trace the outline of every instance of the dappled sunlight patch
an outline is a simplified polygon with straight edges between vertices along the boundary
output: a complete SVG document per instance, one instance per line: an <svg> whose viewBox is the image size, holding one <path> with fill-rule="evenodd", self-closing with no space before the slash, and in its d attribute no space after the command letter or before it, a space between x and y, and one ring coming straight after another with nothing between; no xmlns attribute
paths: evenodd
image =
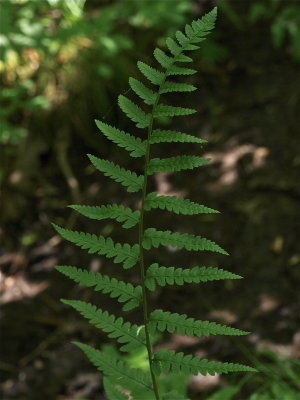
<svg viewBox="0 0 300 400"><path fill-rule="evenodd" d="M219 385L220 383L220 375L218 374L213 375L215 376L207 375L203 375L199 373L198 375L194 376L192 376L188 384L191 389L195 391L202 391L207 390Z"/></svg>
<svg viewBox="0 0 300 400"><path fill-rule="evenodd" d="M248 163L245 171L250 172L261 167L265 164L269 151L266 147L258 147L252 144L247 144L239 145L230 141L229 148L221 152L204 153L204 157L210 157L212 164L220 164L220 177L216 182L208 184L208 189L214 190L218 190L224 187L232 185L237 181L239 176L238 171L238 163L246 155L250 154L252 158Z"/></svg>
<svg viewBox="0 0 300 400"><path fill-rule="evenodd" d="M7 276L2 272L0 272L0 304L8 303L14 301L18 301L22 300L26 298L30 298L34 297L45 290L49 284L45 281L37 283L28 281L24 275L20 274L13 276Z"/></svg>
<svg viewBox="0 0 300 400"><path fill-rule="evenodd" d="M237 322L238 318L236 314L231 311L227 310L215 310L211 312L210 311L209 317L217 320L227 324L232 324L236 322Z"/></svg>

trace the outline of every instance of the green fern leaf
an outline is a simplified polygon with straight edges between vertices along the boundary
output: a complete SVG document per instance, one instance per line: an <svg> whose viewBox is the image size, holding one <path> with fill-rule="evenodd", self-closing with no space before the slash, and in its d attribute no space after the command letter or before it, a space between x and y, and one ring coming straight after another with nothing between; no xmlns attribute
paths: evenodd
<svg viewBox="0 0 300 400"><path fill-rule="evenodd" d="M171 58L164 53L165 52L158 48L157 47L154 51L154 56L159 63L160 63L163 68L168 69L171 65L173 62L173 58Z"/></svg>
<svg viewBox="0 0 300 400"><path fill-rule="evenodd" d="M139 285L134 287L131 283L127 283L97 272L93 272L88 270L84 270L73 266L56 266L55 268L60 272L71 279L83 286L90 287L94 287L94 290L107 294L112 298L116 298L121 303L125 303L122 308L124 311L128 311L137 307L141 304L142 298L142 287Z"/></svg>
<svg viewBox="0 0 300 400"><path fill-rule="evenodd" d="M191 51L200 49L200 47L192 44L189 44L185 46L185 50L187 50ZM192 41L199 42L205 40L204 38L199 39L197 38L196 38Z"/></svg>
<svg viewBox="0 0 300 400"><path fill-rule="evenodd" d="M88 154L89 159L96 169L103 173L104 175L109 177L120 183L127 188L128 192L136 192L142 189L144 179L143 176L139 176L134 172L125 169L117 165L112 162L98 158L92 155Z"/></svg>
<svg viewBox="0 0 300 400"><path fill-rule="evenodd" d="M157 95L156 93L151 90L142 83L134 78L130 77L129 79L129 83L132 89L145 103L149 105L153 105L155 102Z"/></svg>
<svg viewBox="0 0 300 400"><path fill-rule="evenodd" d="M145 155L146 151L146 141L142 141L142 140L114 127L104 123L98 120L95 120L96 124L99 129L106 137L119 146L129 151L132 157L140 157Z"/></svg>
<svg viewBox="0 0 300 400"><path fill-rule="evenodd" d="M130 119L134 122L135 122L137 127L140 128L147 128L149 125L151 116L150 114L146 114L143 110L130 100L124 96L123 95L119 95L118 99L118 103L121 109L128 117Z"/></svg>
<svg viewBox="0 0 300 400"><path fill-rule="evenodd" d="M166 246L169 245L173 247L181 249L184 248L187 250L203 251L205 250L220 253L228 256L228 253L214 242L202 237L193 235L187 233L181 234L177 232L165 231L159 231L154 228L149 228L144 231L143 245L144 249L148 250L152 247L156 248L162 245Z"/></svg>
<svg viewBox="0 0 300 400"><path fill-rule="evenodd" d="M148 171L148 175L158 172L170 172L191 169L202 166L207 164L211 160L208 158L203 158L196 156L189 156L183 155L185 156L177 156L163 159L157 158L150 159Z"/></svg>
<svg viewBox="0 0 300 400"><path fill-rule="evenodd" d="M96 254L104 255L109 258L113 258L113 263L123 263L124 269L128 269L132 267L137 263L139 256L139 246L136 244L131 247L128 243L122 244L118 243L114 243L110 237L106 238L100 235L91 234L87 233L68 230L60 227L54 224L52 224L58 233L65 239L75 244L83 249L87 249L89 254Z"/></svg>
<svg viewBox="0 0 300 400"><path fill-rule="evenodd" d="M189 34L189 38L193 40L201 39L202 38L209 34L212 29L214 28L217 15L217 9L215 6L209 13L205 14L202 18L195 21L193 21L191 25L193 30L193 34L190 36Z"/></svg>
<svg viewBox="0 0 300 400"><path fill-rule="evenodd" d="M190 318L185 314L172 313L158 309L153 311L150 315L149 323L149 327L153 333L157 329L162 332L166 331L170 333L176 332L181 335L199 336L220 335L228 335L235 336L248 335L250 332L243 331L241 330L212 322L207 321L195 320L194 318Z"/></svg>
<svg viewBox="0 0 300 400"><path fill-rule="evenodd" d="M182 50L182 48L177 44L173 38L169 37L166 39L166 43L169 50L172 54L173 56L177 57L180 53Z"/></svg>
<svg viewBox="0 0 300 400"><path fill-rule="evenodd" d="M165 130L154 130L150 138L150 144L161 143L177 142L186 143L207 143L207 141L188 134L182 133L177 131Z"/></svg>
<svg viewBox="0 0 300 400"><path fill-rule="evenodd" d="M147 195L145 202L145 210L149 210L157 208L164 210L165 209L169 211L173 212L177 214L187 215L206 214L215 213L219 213L219 211L215 210L191 201L190 199L179 198L175 196L159 196L156 192L152 192Z"/></svg>
<svg viewBox="0 0 300 400"><path fill-rule="evenodd" d="M154 115L155 118L160 117L165 117L182 116L189 115L193 114L197 112L195 109L188 108L176 107L165 105L161 105L161 104L156 107L155 106Z"/></svg>
<svg viewBox="0 0 300 400"><path fill-rule="evenodd" d="M186 37L181 31L177 31L175 35L176 37L176 38L181 46L184 47L190 42L190 38Z"/></svg>
<svg viewBox="0 0 300 400"><path fill-rule="evenodd" d="M111 380L106 377L104 377L103 380L103 384L105 391L106 397L107 395L108 400L129 400L129 397L125 394L119 391L118 389Z"/></svg>
<svg viewBox="0 0 300 400"><path fill-rule="evenodd" d="M108 338L115 338L120 343L126 343L120 347L120 350L129 352L137 348L145 346L145 332L144 327L129 323L124 321L122 317L117 318L113 315L96 307L95 305L85 302L77 300L71 300L61 299L62 302L72 307L80 313L85 318L89 320L89 322L106 333L108 333Z"/></svg>
<svg viewBox="0 0 300 400"><path fill-rule="evenodd" d="M137 65L142 74L153 84L155 85L159 85L163 82L164 76L165 75L161 72L149 66L143 62L139 61L138 61Z"/></svg>
<svg viewBox="0 0 300 400"><path fill-rule="evenodd" d="M113 204L111 205L94 206L76 205L70 205L69 207L75 210L81 214L91 219L100 220L106 219L110 218L123 223L122 226L125 228L131 228L139 223L140 214L139 210L134 211L129 208L119 205Z"/></svg>
<svg viewBox="0 0 300 400"><path fill-rule="evenodd" d="M182 53L176 57L176 62L189 62L187 63L193 62L193 59L189 57Z"/></svg>
<svg viewBox="0 0 300 400"><path fill-rule="evenodd" d="M196 73L197 73L197 71L193 69L183 67L179 67L175 65L171 65L173 66L169 68L167 74L168 76L175 75L192 75Z"/></svg>
<svg viewBox="0 0 300 400"><path fill-rule="evenodd" d="M242 277L225 270L214 267L201 267L197 266L190 269L160 266L159 264L155 263L151 264L146 273L146 277L145 284L148 289L154 291L156 287L156 284L163 287L167 285L182 285L186 283L196 283L220 280L229 279L241 279Z"/></svg>
<svg viewBox="0 0 300 400"><path fill-rule="evenodd" d="M115 358L112 355L102 351L97 350L92 347L80 342L72 342L77 346L84 352L87 357L96 367L110 378L115 382L121 386L128 389L132 392L133 397L135 396L135 392L139 393L142 391L146 394L153 393L151 383L150 375L141 370L131 368L126 364L122 361Z"/></svg>
<svg viewBox="0 0 300 400"><path fill-rule="evenodd" d="M185 33L188 38L192 38L194 35L194 31L191 26L187 24L185 27Z"/></svg>
<svg viewBox="0 0 300 400"><path fill-rule="evenodd" d="M171 92L191 92L196 90L198 89L194 86L189 84L170 82L171 81L167 81L165 82L164 82L160 89L159 93L161 94Z"/></svg>
<svg viewBox="0 0 300 400"><path fill-rule="evenodd" d="M205 15L200 19L193 21L191 25L187 25L185 29L187 36L185 36L182 32L178 31L176 33L176 37L179 43L179 45L173 38L167 38L166 41L167 46L172 55L176 57L176 61L181 61L186 62L181 52L187 50L192 51L200 48L190 43L198 43L205 40L205 36L209 34L214 27L217 14L217 10L215 7L213 10Z"/></svg>
<svg viewBox="0 0 300 400"><path fill-rule="evenodd" d="M190 355L185 355L181 352L177 353L175 351L166 349L160 349L154 356L154 361L155 371L158 375L162 372L174 372L178 373L183 372L190 373L197 375L199 372L203 375L209 374L210 375L214 375L217 373L242 372L256 372L256 370L248 366L232 363L225 363L213 361L208 361L207 359L203 359L199 357L193 357Z"/></svg>

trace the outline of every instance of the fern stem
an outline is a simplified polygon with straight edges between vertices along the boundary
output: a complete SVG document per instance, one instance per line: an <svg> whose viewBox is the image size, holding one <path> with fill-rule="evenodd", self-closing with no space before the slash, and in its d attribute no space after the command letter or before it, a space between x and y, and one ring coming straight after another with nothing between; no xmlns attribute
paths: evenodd
<svg viewBox="0 0 300 400"><path fill-rule="evenodd" d="M143 318L145 329L146 344L148 356L150 370L154 393L155 393L156 400L160 400L158 388L155 375L152 368L152 363L153 353L148 327L148 315L149 317L148 308L147 295L145 283L145 273L144 256L143 249L144 223L144 208L145 200L147 193L148 174L148 170L150 155L150 139L152 132L153 126L154 112L155 108L158 103L160 96L158 92L156 100L153 106L148 131L147 143L145 159L144 170L144 181L142 191L142 197L140 213L139 232L139 239L140 261L140 268L141 280L142 292L143 314Z"/></svg>
<svg viewBox="0 0 300 400"><path fill-rule="evenodd" d="M150 339L148 324L149 313L148 313L147 290L145 284L145 273L144 256L142 242L143 244L144 230L144 209L145 199L147 194L148 172L149 163L150 155L150 140L153 129L154 115L155 109L158 104L160 97L160 90L166 79L168 75L168 71L171 66L176 60L178 56L179 56L183 49L181 49L180 53L175 57L173 59L167 70L165 71L162 82L160 83L156 99L153 105L148 130L146 152L145 156L144 173L144 179L142 191L142 196L140 213L139 232L140 267L142 293L143 315L143 319L145 328L146 344L148 356L149 364L150 371L152 380L153 388L155 394L156 400L160 400L160 397L157 384L156 377L153 371L152 367L153 351Z"/></svg>

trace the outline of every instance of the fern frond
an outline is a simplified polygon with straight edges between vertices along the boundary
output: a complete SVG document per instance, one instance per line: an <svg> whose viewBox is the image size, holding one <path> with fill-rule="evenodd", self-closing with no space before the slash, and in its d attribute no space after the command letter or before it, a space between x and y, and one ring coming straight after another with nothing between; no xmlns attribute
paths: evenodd
<svg viewBox="0 0 300 400"><path fill-rule="evenodd" d="M193 234L158 230L154 228L145 229L144 222L145 211L155 209L167 210L177 214L190 215L217 213L219 212L187 199L178 198L174 196L160 196L154 192L148 194L148 175L163 171L168 172L192 169L207 164L209 159L196 156L182 155L166 158L151 158L151 144L166 143L205 143L206 141L188 134L175 131L159 129L153 130L153 123L170 119L165 117L185 116L195 113L194 109L171 106L160 103L160 95L167 93L177 93L191 92L197 89L193 84L173 82L172 76L193 75L197 71L177 63L188 63L194 61L185 52L199 49L199 45L206 37L214 26L216 15L216 8L198 20L186 25L184 31L176 31L176 39L166 38L167 52L156 48L153 55L159 64L159 70L141 61L137 63L139 70L149 82L145 84L134 78L129 78L130 87L141 100L152 109L149 113L133 101L122 95L118 99L119 107L138 128L148 128L147 140L141 139L100 121L96 121L97 126L106 137L118 146L127 150L132 157L145 157L143 176L110 162L88 154L89 159L98 170L126 187L129 192L137 192L142 190L140 210L136 211L124 206L115 204L99 206L71 205L70 207L89 218L99 220L110 218L120 222L125 229L139 225L139 244L116 243L109 237L64 229L53 224L57 232L64 238L93 254L100 254L112 259L116 263L121 263L126 270L140 262L140 285L136 286L107 276L71 266L56 266L57 270L82 285L93 288L118 300L126 311L142 305L144 325L138 326L98 308L92 304L77 300L61 300L76 310L91 323L105 332L120 343L122 352L146 347L147 351L149 372L132 368L116 356L117 351L100 351L82 343L74 342L104 375L104 387L110 400L144 399L183 400L183 396L173 391L165 395L160 395L160 388L155 377L163 372L214 374L238 371L256 371L252 368L239 364L215 362L166 349L160 350L154 354L152 338L157 331L177 332L182 335L203 336L220 334L238 336L248 334L248 332L213 322L197 320L188 316L157 309L149 315L146 288L153 291L158 285L163 287L167 285L204 282L225 279L241 279L239 275L214 267L197 266L189 269L161 266L155 262L145 271L143 250L165 246L192 251L209 251L229 255L226 251L213 241ZM150 83L159 86L156 90L150 87Z"/></svg>
<svg viewBox="0 0 300 400"><path fill-rule="evenodd" d="M159 196L156 192L152 192L147 195L145 202L145 210L149 210L157 208L164 210L168 210L177 214L187 215L206 214L215 213L219 213L219 211L212 209L200 204L193 202L189 199L179 198L175 196Z"/></svg>
<svg viewBox="0 0 300 400"><path fill-rule="evenodd" d="M139 61L138 61L137 65L140 71L151 83L155 85L159 85L163 82L164 76L164 74L156 69L151 67L143 62Z"/></svg>
<svg viewBox="0 0 300 400"><path fill-rule="evenodd" d="M154 333L156 329L162 332L166 331L172 333L176 332L181 335L200 336L219 335L223 335L240 336L249 334L250 332L243 331L235 328L230 327L213 322L197 320L190 318L185 314L172 313L167 311L156 309L150 314L149 325L150 328Z"/></svg>
<svg viewBox="0 0 300 400"><path fill-rule="evenodd" d="M122 317L117 318L117 317L107 312L97 308L95 305L85 302L77 300L71 300L61 299L62 302L72 307L91 323L104 332L107 333L109 338L115 338L120 343L126 343L120 347L120 351L132 351L132 350L145 345L145 331L143 326L139 326L125 322Z"/></svg>
<svg viewBox="0 0 300 400"><path fill-rule="evenodd" d="M102 133L109 139L114 143L130 152L131 157L140 157L145 155L146 151L146 141L142 141L140 138L133 136L103 122L98 120L95 120L97 126Z"/></svg>
<svg viewBox="0 0 300 400"><path fill-rule="evenodd" d="M127 188L128 192L137 192L142 189L143 181L144 180L143 176L139 176L134 172L125 169L109 161L101 159L92 155L88 154L88 157L95 168L104 174L104 175L109 177L120 183Z"/></svg>
<svg viewBox="0 0 300 400"><path fill-rule="evenodd" d="M112 298L116 298L121 303L125 303L122 308L124 311L128 311L137 307L141 304L142 298L142 287L139 285L134 287L131 283L127 283L97 272L93 272L88 270L84 270L73 266L56 266L55 268L60 272L71 279L83 286L90 287L94 287L94 290L107 294Z"/></svg>
<svg viewBox="0 0 300 400"><path fill-rule="evenodd" d="M208 361L207 359L203 359L199 357L193 357L190 355L185 355L181 352L177 353L175 351L166 349L160 349L154 356L153 364L155 371L158 375L162 372L174 372L178 373L183 372L190 373L197 375L199 372L203 375L209 374L210 375L214 375L217 373L242 372L256 372L256 370L250 367L241 364L216 362L217 361Z"/></svg>
<svg viewBox="0 0 300 400"><path fill-rule="evenodd" d="M143 110L130 100L124 96L123 95L119 95L118 99L118 103L121 109L128 117L130 119L134 122L138 128L147 128L149 125L151 116L150 114L146 114Z"/></svg>
<svg viewBox="0 0 300 400"><path fill-rule="evenodd" d="M182 156L178 156L162 159L158 158L154 158L149 161L148 175L158 172L170 172L191 169L202 166L207 164L211 160L208 158L203 158L196 156L192 156L184 155Z"/></svg>
<svg viewBox="0 0 300 400"><path fill-rule="evenodd" d="M177 131L165 130L154 130L150 138L150 144L161 143L177 142L186 143L207 143L207 141L188 134L182 133Z"/></svg>
<svg viewBox="0 0 300 400"><path fill-rule="evenodd" d="M154 291L156 287L156 284L163 287L167 285L182 285L186 283L196 283L220 280L231 279L242 279L241 276L219 268L213 267L201 267L197 266L190 269L160 266L159 264L155 263L151 264L146 273L146 277L145 284L148 289Z"/></svg>
<svg viewBox="0 0 300 400"><path fill-rule="evenodd" d="M91 219L99 220L108 219L114 219L119 222L123 222L122 226L125 228L130 228L138 224L140 216L140 210L133 211L132 209L119 205L113 204L111 205L94 206L76 205L69 205L69 207L75 210L81 214Z"/></svg>
<svg viewBox="0 0 300 400"><path fill-rule="evenodd" d="M196 111L195 109L187 108L177 107L166 105L165 105L160 104L155 107L154 112L154 117L165 117L182 116L194 114Z"/></svg>
<svg viewBox="0 0 300 400"><path fill-rule="evenodd" d="M143 245L144 249L148 250L153 247L157 248L161 245L165 246L169 245L173 247L181 249L184 248L187 250L203 251L205 250L220 253L228 256L228 253L218 245L212 241L202 237L186 233L182 234L177 232L165 231L159 231L154 228L149 228L144 231Z"/></svg>
<svg viewBox="0 0 300 400"><path fill-rule="evenodd" d="M123 263L124 269L128 269L132 267L137 263L139 256L139 248L138 244L131 246L127 243L123 244L118 243L114 243L110 237L106 238L100 235L98 237L94 234L87 233L68 230L60 227L54 224L52 224L56 231L65 239L75 244L83 249L87 249L89 254L96 254L104 255L109 258L113 258L113 263Z"/></svg>
<svg viewBox="0 0 300 400"><path fill-rule="evenodd" d="M122 361L115 358L112 355L102 351L97 350L90 346L83 343L77 342L72 342L77 346L84 352L87 357L97 369L103 372L109 377L113 379L115 383L119 384L123 387L128 389L132 391L133 397L136 391L139 393L142 391L147 394L152 392L151 382L150 375L141 370L137 369L131 368L126 364Z"/></svg>
<svg viewBox="0 0 300 400"><path fill-rule="evenodd" d="M145 103L149 105L153 105L155 102L157 94L147 87L141 82L134 78L130 77L129 79L129 83L132 89Z"/></svg>
<svg viewBox="0 0 300 400"><path fill-rule="evenodd" d="M119 391L118 389L111 380L106 377L104 377L103 380L103 384L105 391L106 397L107 395L108 400L129 400L129 397L125 394Z"/></svg>
<svg viewBox="0 0 300 400"><path fill-rule="evenodd" d="M170 92L191 92L197 90L197 89L195 86L188 84L166 81L161 85L159 93L162 94Z"/></svg>

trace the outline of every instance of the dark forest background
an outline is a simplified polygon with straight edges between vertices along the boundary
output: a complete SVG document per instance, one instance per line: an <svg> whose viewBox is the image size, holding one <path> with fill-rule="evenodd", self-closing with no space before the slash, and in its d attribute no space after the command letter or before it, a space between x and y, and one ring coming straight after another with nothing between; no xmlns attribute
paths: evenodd
<svg viewBox="0 0 300 400"><path fill-rule="evenodd" d="M113 182L94 171L84 154L91 153L139 172L141 164L107 141L97 130L93 119L101 119L130 132L133 128L117 106L117 94L128 93L128 76L140 77L135 63L139 59L152 64L152 50L158 45L164 47L164 38L218 4L217 28L197 53L195 68L199 71L193 82L200 90L173 99L174 104L191 105L198 110L197 114L177 120L173 128L209 140L207 145L193 148L194 154L208 155L213 159L208 167L186 173L158 174L152 184L159 193L182 195L222 212L217 215L190 217L170 216L163 212L153 215L157 227L197 233L213 239L230 252L230 257L201 258L200 264L210 263L244 276L244 280L184 286L157 291L151 301L168 310L228 324L253 332L249 337L238 339L219 337L193 340L177 335L160 338L167 346L210 358L252 364L261 371L257 374L190 378L183 376L167 383L195 400L300 400L300 289L300 225L299 210L300 142L299 137L300 115L300 2L285 0L242 1L234 0L164 0L103 1L99 0L0 0L0 7L1 145L0 177L1 187L0 273L1 333L0 392L4 400L53 400L104 399L101 377L70 342L75 339L100 345L113 346L104 335L91 328L58 300L62 297L92 299L118 313L118 305L101 295L96 296L88 289L77 287L53 269L55 264L69 264L124 276L119 267L99 256L90 256L59 238L52 229L51 222L67 227L123 238L120 226L111 222L95 222L80 217L65 206L69 204L108 204L113 202L134 206L138 200ZM159 251L163 265L190 266L196 261L190 254ZM145 363L145 353L130 355L128 362L141 368ZM169 156L179 150L164 144L157 151L157 156ZM128 281L136 282L139 278L135 270L126 272ZM126 232L129 241L135 243L137 232L133 229ZM139 316L132 312L132 318L138 320ZM191 149L182 145L181 151Z"/></svg>

